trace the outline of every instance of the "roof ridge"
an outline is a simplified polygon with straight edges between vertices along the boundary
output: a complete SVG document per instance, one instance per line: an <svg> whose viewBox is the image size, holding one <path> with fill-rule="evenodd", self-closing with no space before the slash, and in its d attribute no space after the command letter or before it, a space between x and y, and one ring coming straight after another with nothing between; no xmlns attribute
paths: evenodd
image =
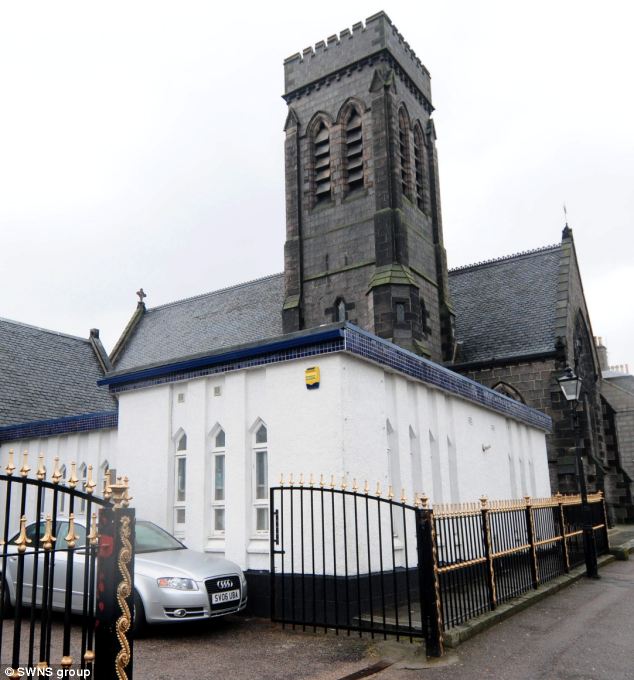
<svg viewBox="0 0 634 680"><path fill-rule="evenodd" d="M36 330L50 334L68 338L70 339L79 340L86 343L90 342L90 338L85 338L78 336L49 329L31 324L10 319L4 317L0 317L0 322L4 322L30 329Z"/></svg>
<svg viewBox="0 0 634 680"><path fill-rule="evenodd" d="M149 312L192 301L231 290L237 289L270 279L283 276L283 272L279 272L274 274L270 274L259 278L253 279L229 286L224 287L219 289L200 294L162 304L155 307L148 308L146 312Z"/></svg>
<svg viewBox="0 0 634 680"><path fill-rule="evenodd" d="M556 249L561 247L561 243L558 243L522 251L512 254L489 259L478 262L455 267L448 270L450 273L463 271L479 267L485 265L502 262L512 259Z"/></svg>

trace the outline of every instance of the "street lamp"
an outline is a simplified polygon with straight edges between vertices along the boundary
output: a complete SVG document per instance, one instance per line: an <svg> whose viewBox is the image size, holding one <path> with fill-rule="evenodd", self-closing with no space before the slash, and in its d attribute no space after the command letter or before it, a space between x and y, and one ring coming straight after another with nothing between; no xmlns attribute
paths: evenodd
<svg viewBox="0 0 634 680"><path fill-rule="evenodd" d="M587 576L593 578L599 578L597 561L596 546L592 521L592 514L590 505L588 501L581 446L579 444L579 437L577 417L577 404L581 394L582 380L574 372L572 368L567 367L563 376L557 379L566 400L571 404L572 412L572 423L575 440L575 448L577 467L578 484L581 497L583 524L583 541Z"/></svg>

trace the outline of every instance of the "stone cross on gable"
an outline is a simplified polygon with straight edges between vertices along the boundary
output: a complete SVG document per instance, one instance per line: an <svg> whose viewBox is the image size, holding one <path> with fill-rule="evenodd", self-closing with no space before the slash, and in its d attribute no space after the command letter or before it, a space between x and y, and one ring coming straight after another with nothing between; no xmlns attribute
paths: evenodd
<svg viewBox="0 0 634 680"><path fill-rule="evenodd" d="M143 304L143 301L147 296L142 287L136 292L136 294L139 298L139 304Z"/></svg>

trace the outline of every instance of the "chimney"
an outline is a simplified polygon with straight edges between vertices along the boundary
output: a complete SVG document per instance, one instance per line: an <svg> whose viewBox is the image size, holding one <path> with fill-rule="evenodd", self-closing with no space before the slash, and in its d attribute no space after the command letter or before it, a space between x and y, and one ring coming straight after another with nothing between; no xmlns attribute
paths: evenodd
<svg viewBox="0 0 634 680"><path fill-rule="evenodd" d="M607 349L603 343L602 337L595 338L596 345L596 349L599 361L600 369L604 371L609 369L608 360Z"/></svg>

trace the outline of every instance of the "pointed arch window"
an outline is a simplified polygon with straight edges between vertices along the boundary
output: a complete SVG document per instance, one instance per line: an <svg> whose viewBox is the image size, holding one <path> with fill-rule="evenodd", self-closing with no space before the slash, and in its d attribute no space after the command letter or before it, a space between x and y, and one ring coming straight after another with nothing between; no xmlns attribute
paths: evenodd
<svg viewBox="0 0 634 680"><path fill-rule="evenodd" d="M399 144L400 174L401 186L403 195L410 197L410 151L409 128L409 122L405 112L402 108L399 112Z"/></svg>
<svg viewBox="0 0 634 680"><path fill-rule="evenodd" d="M78 476L79 478L78 487L81 491L85 491L86 487L87 477L87 467L86 463L81 463L78 470ZM79 507L79 513L85 513L86 509L86 498L80 498Z"/></svg>
<svg viewBox="0 0 634 680"><path fill-rule="evenodd" d="M318 126L313 139L314 170L315 176L315 202L330 199L331 195L331 168L330 145L330 132L325 123L321 121Z"/></svg>
<svg viewBox="0 0 634 680"><path fill-rule="evenodd" d="M269 502L268 463L268 433L267 428L262 422L257 429L254 436L253 455L253 473L254 487L253 491L255 515L255 527L256 533L265 533L269 531Z"/></svg>
<svg viewBox="0 0 634 680"><path fill-rule="evenodd" d="M414 131L414 156L415 178L415 188L416 202L418 207L421 211L426 212L425 191L425 160L426 154L422 132L418 124Z"/></svg>
<svg viewBox="0 0 634 680"><path fill-rule="evenodd" d="M363 150L362 127L362 119L360 114L356 108L352 108L347 118L347 122L345 128L345 141L344 160L346 172L346 178L347 190L350 191L364 186Z"/></svg>
<svg viewBox="0 0 634 680"><path fill-rule="evenodd" d="M187 435L183 433L177 438L176 447L174 458L174 513L173 517L174 523L174 534L179 537L183 537L185 533L186 511L186 483L187 461Z"/></svg>
<svg viewBox="0 0 634 680"><path fill-rule="evenodd" d="M224 429L220 428L213 437L211 457L212 459L212 497L211 501L212 521L212 534L217 535L223 535L225 531L225 525L226 511L225 507L226 497L226 438Z"/></svg>

